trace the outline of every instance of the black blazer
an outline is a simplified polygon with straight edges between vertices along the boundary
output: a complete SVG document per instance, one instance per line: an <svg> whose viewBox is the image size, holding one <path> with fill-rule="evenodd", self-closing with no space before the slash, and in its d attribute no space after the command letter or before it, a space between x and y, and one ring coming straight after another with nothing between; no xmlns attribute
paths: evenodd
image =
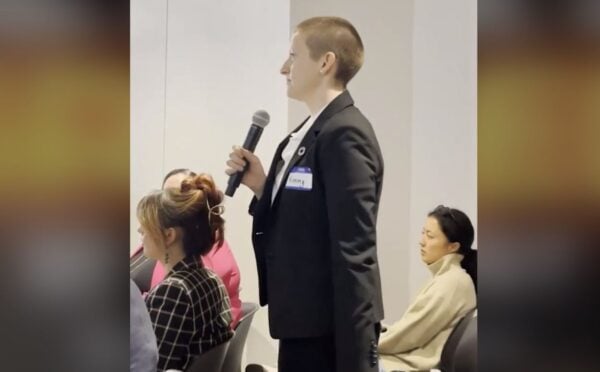
<svg viewBox="0 0 600 372"><path fill-rule="evenodd" d="M261 305L269 304L269 322L271 336L278 339L312 337L333 334L336 342L336 364L339 371L372 371L373 350L377 342L376 328L383 317L383 308L379 269L376 251L376 224L383 177L383 160L375 134L369 122L355 106L349 93L345 91L337 97L325 108L304 137L285 172L277 194L271 206L271 196L277 167L289 136L278 147L271 165L261 199L254 198L250 205L250 213L254 216L252 237L258 269ZM293 167L307 167L312 175L312 190L286 189L288 177Z"/></svg>

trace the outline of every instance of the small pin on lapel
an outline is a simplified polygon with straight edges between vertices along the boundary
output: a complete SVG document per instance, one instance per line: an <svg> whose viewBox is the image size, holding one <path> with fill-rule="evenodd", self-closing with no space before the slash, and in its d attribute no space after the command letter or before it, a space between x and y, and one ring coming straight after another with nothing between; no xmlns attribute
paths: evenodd
<svg viewBox="0 0 600 372"><path fill-rule="evenodd" d="M307 149L303 146L299 148L298 151L298 155L300 156L304 155L304 154L306 150Z"/></svg>

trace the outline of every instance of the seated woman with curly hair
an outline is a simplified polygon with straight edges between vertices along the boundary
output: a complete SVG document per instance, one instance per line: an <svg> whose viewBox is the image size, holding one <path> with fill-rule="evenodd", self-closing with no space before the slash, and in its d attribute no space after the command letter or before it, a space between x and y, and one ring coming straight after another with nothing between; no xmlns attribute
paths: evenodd
<svg viewBox="0 0 600 372"><path fill-rule="evenodd" d="M185 178L179 188L169 188L151 193L140 200L137 209L137 215L140 225L139 231L142 235L144 255L160 261L168 273L165 279L150 291L146 299L146 303L157 340L159 356L158 371L170 369L185 370L193 358L232 338L230 304L227 292L220 278L210 270L204 268L199 257L209 251L215 243L221 244L223 240L224 221L221 215L223 195L216 187L212 178L205 174Z"/></svg>

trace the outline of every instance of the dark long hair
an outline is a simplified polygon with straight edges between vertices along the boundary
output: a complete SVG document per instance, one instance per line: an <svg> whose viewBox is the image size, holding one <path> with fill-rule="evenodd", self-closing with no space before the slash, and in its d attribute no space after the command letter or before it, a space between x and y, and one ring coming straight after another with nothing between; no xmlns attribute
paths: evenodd
<svg viewBox="0 0 600 372"><path fill-rule="evenodd" d="M472 245L474 240L474 229L470 220L466 214L460 210L440 205L427 215L436 219L448 241L452 243L456 242L460 244L458 253L464 256L461 265L471 278L477 291L477 250L472 249Z"/></svg>

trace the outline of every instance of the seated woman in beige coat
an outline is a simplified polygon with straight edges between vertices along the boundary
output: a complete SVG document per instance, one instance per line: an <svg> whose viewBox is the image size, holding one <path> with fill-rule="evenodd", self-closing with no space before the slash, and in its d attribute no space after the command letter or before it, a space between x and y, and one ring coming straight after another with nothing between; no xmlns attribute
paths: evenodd
<svg viewBox="0 0 600 372"><path fill-rule="evenodd" d="M469 219L462 211L438 205L427 217L420 240L421 256L433 276L426 284L400 320L395 323L381 334L378 349L381 358L380 364L385 371L394 371L427 370L438 366L444 345L451 332L463 316L476 307L476 285L477 251L471 248L474 238L474 229Z"/></svg>

